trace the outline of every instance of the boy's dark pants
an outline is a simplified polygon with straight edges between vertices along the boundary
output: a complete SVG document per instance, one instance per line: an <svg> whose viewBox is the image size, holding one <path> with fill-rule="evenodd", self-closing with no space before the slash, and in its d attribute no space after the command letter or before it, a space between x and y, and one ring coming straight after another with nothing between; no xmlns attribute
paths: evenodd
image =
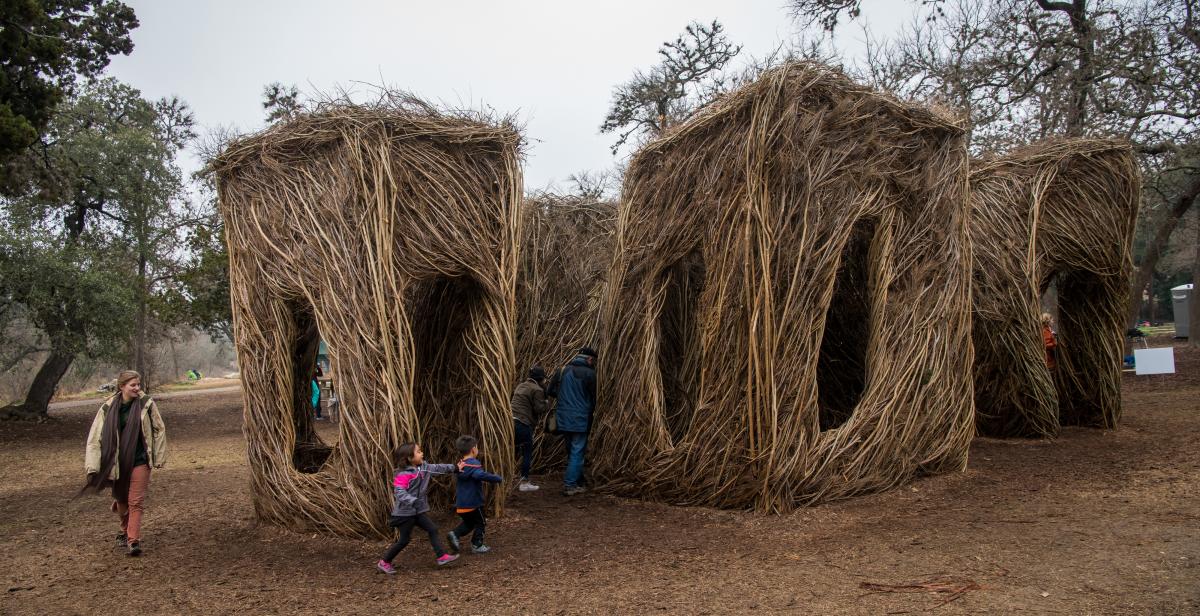
<svg viewBox="0 0 1200 616"><path fill-rule="evenodd" d="M383 560L390 563L409 543L414 525L428 533L433 550L439 558L447 553L440 540L437 527L427 514L423 513L415 516L391 517L389 525L400 529L400 538L390 546L384 555Z"/></svg>
<svg viewBox="0 0 1200 616"><path fill-rule="evenodd" d="M483 545L486 522L483 508L479 507L470 511L458 514L462 521L459 526L452 531L455 536L461 538L474 531L472 538L472 545L476 547Z"/></svg>

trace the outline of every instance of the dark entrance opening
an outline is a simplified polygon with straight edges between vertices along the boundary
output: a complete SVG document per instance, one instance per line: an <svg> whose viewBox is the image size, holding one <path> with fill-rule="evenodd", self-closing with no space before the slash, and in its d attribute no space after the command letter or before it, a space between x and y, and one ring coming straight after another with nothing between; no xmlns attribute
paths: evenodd
<svg viewBox="0 0 1200 616"><path fill-rule="evenodd" d="M870 253L878 225L876 220L864 218L857 221L841 254L831 301L827 311L818 360L817 377L820 430L827 430L841 426L850 418L861 397L866 385L866 361L871 328Z"/></svg>
<svg viewBox="0 0 1200 616"><path fill-rule="evenodd" d="M404 300L408 309L415 363L413 369L413 401L422 429L419 439L428 460L441 462L457 459L457 453L453 450L455 437L464 433L479 436L478 416L476 406L479 402L480 365L475 358L481 350L472 348L469 336L484 297L483 289L469 277L439 277L419 282L409 287Z"/></svg>
<svg viewBox="0 0 1200 616"><path fill-rule="evenodd" d="M1051 280L1042 281L1043 305L1050 304L1057 344L1052 352L1054 368L1049 370L1056 391L1060 423L1065 426L1078 425L1111 429L1116 427L1120 414L1120 367L1125 351L1125 340L1122 335L1126 303L1127 282L1117 274L1106 277L1091 271L1076 269L1055 271ZM1045 293L1052 289L1053 295Z"/></svg>
<svg viewBox="0 0 1200 616"><path fill-rule="evenodd" d="M312 404L317 361L321 338L312 307L306 300L298 299L290 303L294 337L291 342L292 404L292 418L296 433L296 440L293 452L293 466L302 473L314 473L319 471L333 450L333 445L327 443L316 430L314 408Z"/></svg>
<svg viewBox="0 0 1200 616"><path fill-rule="evenodd" d="M683 438L691 424L699 394L700 356L698 321L698 306L705 279L705 264L699 251L693 251L664 272L665 282L665 295L658 319L659 336L658 359L663 385L666 425L673 439L677 442Z"/></svg>

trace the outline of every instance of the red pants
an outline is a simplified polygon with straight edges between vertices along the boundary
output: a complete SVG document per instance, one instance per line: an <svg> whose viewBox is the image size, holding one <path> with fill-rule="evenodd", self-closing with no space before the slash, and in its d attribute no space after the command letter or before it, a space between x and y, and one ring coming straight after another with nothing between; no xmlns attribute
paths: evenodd
<svg viewBox="0 0 1200 616"><path fill-rule="evenodd" d="M128 502L114 501L113 510L121 517L121 531L127 535L129 541L139 541L141 537L140 529L144 510L144 503L150 477L150 466L143 464L134 467L131 472L128 496Z"/></svg>

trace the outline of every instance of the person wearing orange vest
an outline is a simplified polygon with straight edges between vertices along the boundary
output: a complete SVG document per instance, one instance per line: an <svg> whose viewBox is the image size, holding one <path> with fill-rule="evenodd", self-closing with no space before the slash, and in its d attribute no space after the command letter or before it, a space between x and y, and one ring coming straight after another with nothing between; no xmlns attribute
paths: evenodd
<svg viewBox="0 0 1200 616"><path fill-rule="evenodd" d="M1042 332L1042 337L1044 348L1046 365L1051 370L1056 369L1056 349L1057 345L1056 334L1052 327L1053 321L1052 316L1048 313L1041 314Z"/></svg>

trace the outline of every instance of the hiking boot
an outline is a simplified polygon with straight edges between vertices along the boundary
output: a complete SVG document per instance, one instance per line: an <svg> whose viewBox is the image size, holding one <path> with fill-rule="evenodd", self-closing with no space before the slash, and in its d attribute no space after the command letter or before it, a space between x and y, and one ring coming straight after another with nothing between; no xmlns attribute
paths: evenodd
<svg viewBox="0 0 1200 616"><path fill-rule="evenodd" d="M142 548L139 541L135 540L128 543L128 555L131 557L136 557L142 555Z"/></svg>
<svg viewBox="0 0 1200 616"><path fill-rule="evenodd" d="M491 548L485 545L481 544L482 545L473 546L472 549L473 553L480 554L484 554L490 552Z"/></svg>
<svg viewBox="0 0 1200 616"><path fill-rule="evenodd" d="M447 536L448 541L454 552L457 553L461 551L459 539L452 530Z"/></svg>
<svg viewBox="0 0 1200 616"><path fill-rule="evenodd" d="M394 575L396 571L393 565L390 563L381 559L376 564L377 570L383 573L390 575Z"/></svg>
<svg viewBox="0 0 1200 616"><path fill-rule="evenodd" d="M116 546L119 548L128 548L128 539L126 533L121 533L116 536Z"/></svg>
<svg viewBox="0 0 1200 616"><path fill-rule="evenodd" d="M459 558L459 556L454 554L446 554L436 559L436 563L438 567L447 565L453 562Z"/></svg>
<svg viewBox="0 0 1200 616"><path fill-rule="evenodd" d="M518 486L518 490L521 492L528 492L540 490L540 486L534 484L527 479L522 479Z"/></svg>

